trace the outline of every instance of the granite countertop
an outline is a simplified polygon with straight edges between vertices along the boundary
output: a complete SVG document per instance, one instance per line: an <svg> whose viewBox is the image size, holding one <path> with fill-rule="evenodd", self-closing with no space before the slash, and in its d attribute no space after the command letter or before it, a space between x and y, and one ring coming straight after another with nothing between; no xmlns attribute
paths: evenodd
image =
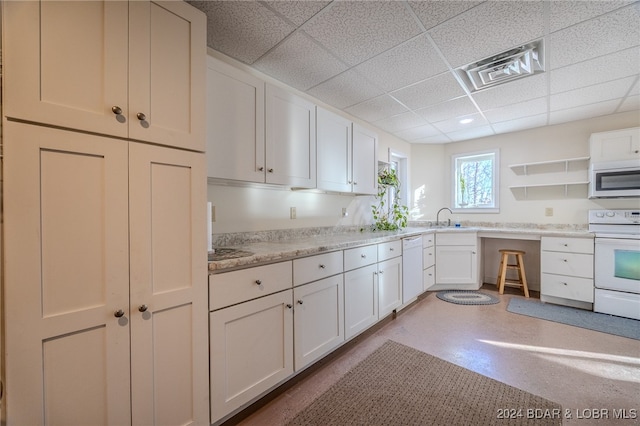
<svg viewBox="0 0 640 426"><path fill-rule="evenodd" d="M425 223L414 223L411 227L398 231L382 231L340 232L322 235L305 235L296 237L295 230L290 234L290 238L258 241L248 241L235 244L225 245L219 248L231 248L242 251L240 258L232 255L219 255L217 259L209 261L208 265L209 273L217 273L229 270L238 269L297 258L332 251L372 244L380 243L431 232L446 233L474 232L490 234L494 237L503 234L505 238L521 236L531 237L527 239L537 239L543 236L574 237L593 238L593 234L585 230L575 229L547 229L540 227L525 227L465 226L460 228L450 227L432 227Z"/></svg>

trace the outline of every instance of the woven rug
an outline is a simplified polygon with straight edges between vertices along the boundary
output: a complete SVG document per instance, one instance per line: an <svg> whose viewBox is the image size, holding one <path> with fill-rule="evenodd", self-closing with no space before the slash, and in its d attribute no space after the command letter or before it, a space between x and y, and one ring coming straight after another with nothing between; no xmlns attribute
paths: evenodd
<svg viewBox="0 0 640 426"><path fill-rule="evenodd" d="M437 298L451 303L467 305L479 305L498 304L499 299L491 295L477 291L457 290L450 290L446 291L441 291L436 294Z"/></svg>
<svg viewBox="0 0 640 426"><path fill-rule="evenodd" d="M518 298L512 298L507 307L507 311L514 313L583 328L634 339L640 340L640 320L619 317L601 313L598 313L581 309L545 303L535 300L529 300Z"/></svg>
<svg viewBox="0 0 640 426"><path fill-rule="evenodd" d="M560 405L404 345L392 341L388 341L352 369L336 383L293 418L287 425L364 425L368 426L389 425L450 425L561 425L562 410Z"/></svg>

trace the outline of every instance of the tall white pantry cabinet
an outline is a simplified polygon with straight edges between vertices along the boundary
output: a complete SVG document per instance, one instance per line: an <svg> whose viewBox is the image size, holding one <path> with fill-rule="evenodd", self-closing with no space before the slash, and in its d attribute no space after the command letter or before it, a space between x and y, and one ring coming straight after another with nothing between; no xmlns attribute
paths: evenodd
<svg viewBox="0 0 640 426"><path fill-rule="evenodd" d="M4 391L1 421L11 424L208 424L208 359L206 241L206 177L204 109L206 16L183 2L132 1L50 2L2 2L3 29L4 255Z"/></svg>

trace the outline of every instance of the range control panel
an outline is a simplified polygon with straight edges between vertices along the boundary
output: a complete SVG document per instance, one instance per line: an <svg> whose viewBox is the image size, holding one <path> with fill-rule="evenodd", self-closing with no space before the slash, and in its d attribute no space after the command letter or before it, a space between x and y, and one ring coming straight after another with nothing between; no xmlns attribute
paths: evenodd
<svg viewBox="0 0 640 426"><path fill-rule="evenodd" d="M589 224L640 224L640 210L635 210L622 209L618 210L589 210Z"/></svg>

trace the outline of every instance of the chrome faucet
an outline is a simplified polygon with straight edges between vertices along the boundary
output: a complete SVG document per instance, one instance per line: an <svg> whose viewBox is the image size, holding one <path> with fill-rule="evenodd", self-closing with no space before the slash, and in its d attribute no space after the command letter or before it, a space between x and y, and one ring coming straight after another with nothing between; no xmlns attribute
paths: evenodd
<svg viewBox="0 0 640 426"><path fill-rule="evenodd" d="M437 226L439 226L439 215L441 211L446 210L448 210L452 215L452 211L451 209L447 207L443 207L437 212L436 225ZM447 224L447 226L450 226L451 224L451 220L449 217Z"/></svg>

